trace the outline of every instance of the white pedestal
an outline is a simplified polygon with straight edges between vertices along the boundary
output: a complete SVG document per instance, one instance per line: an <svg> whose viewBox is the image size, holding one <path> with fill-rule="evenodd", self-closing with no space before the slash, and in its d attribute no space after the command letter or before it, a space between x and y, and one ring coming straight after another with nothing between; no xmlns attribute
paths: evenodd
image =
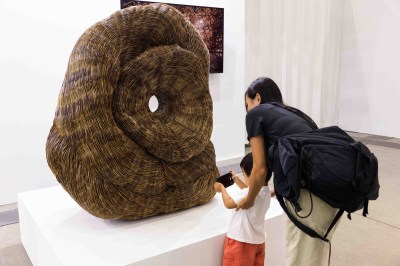
<svg viewBox="0 0 400 266"><path fill-rule="evenodd" d="M33 264L43 266L70 265L74 266L85 265L154 265L161 266L166 265L217 266L221 265L223 249L223 243L232 211L224 208L220 193L208 204L169 214L144 219L137 221L113 221L96 218L85 211L59 186L48 188L18 194L18 200L21 234L21 240ZM266 250L266 265L284 265L283 234L283 212L276 200L272 199L270 208L266 216L266 229L267 233ZM229 188L230 193L237 193L235 185Z"/></svg>

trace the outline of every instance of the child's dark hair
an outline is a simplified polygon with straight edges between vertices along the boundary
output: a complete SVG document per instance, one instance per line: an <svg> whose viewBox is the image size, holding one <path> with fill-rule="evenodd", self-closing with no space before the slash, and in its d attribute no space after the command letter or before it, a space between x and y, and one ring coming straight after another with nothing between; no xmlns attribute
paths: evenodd
<svg viewBox="0 0 400 266"><path fill-rule="evenodd" d="M244 157L240 163L240 166L248 177L249 175L250 177L253 166L253 160L252 153L250 152Z"/></svg>
<svg viewBox="0 0 400 266"><path fill-rule="evenodd" d="M250 152L244 157L240 163L240 166L248 177L250 177L253 166L253 160L252 153ZM271 176L268 177L268 174L265 180L266 183L270 180Z"/></svg>

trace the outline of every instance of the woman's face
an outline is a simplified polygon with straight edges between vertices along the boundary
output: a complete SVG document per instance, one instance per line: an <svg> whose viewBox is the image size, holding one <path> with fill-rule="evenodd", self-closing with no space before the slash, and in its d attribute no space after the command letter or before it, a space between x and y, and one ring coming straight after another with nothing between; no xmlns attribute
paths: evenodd
<svg viewBox="0 0 400 266"><path fill-rule="evenodd" d="M246 100L245 98L246 105L246 109L247 113L249 111L256 106L260 104L261 98L259 94L257 93L255 98L253 99L249 98L246 94Z"/></svg>

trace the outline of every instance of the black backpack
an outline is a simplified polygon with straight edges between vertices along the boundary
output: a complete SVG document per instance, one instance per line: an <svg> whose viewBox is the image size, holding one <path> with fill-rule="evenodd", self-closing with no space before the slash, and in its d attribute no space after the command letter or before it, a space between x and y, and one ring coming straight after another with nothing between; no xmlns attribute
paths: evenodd
<svg viewBox="0 0 400 266"><path fill-rule="evenodd" d="M274 172L274 182L276 197L289 218L296 226L309 235L330 243L327 237L330 231L344 212L348 212L348 218L351 219L350 213L364 208L363 215L368 214L368 200L377 200L379 191L378 170L378 160L363 143L356 141L340 128L335 126L318 129L315 123L310 118L300 111L294 108L277 105L297 114L306 120L313 130L309 132L280 137L268 151L268 164ZM334 208L340 209L323 237L312 229L303 224L289 213L283 199L284 198L292 204L296 213L301 211L301 206L297 202L301 188L305 188L311 193L317 196Z"/></svg>

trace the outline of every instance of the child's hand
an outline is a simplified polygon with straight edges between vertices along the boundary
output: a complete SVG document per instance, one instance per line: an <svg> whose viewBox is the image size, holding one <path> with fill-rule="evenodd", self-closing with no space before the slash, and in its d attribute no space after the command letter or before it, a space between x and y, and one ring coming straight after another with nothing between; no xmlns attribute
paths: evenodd
<svg viewBox="0 0 400 266"><path fill-rule="evenodd" d="M234 182L238 187L242 189L248 187L246 183L243 182L239 176L239 174L236 174L232 171L228 171L232 174L232 178Z"/></svg>
<svg viewBox="0 0 400 266"><path fill-rule="evenodd" d="M240 177L237 175L239 174L237 174L233 171L228 171L232 174L232 178L235 183L237 183L238 179L240 182Z"/></svg>
<svg viewBox="0 0 400 266"><path fill-rule="evenodd" d="M222 190L224 187L222 183L216 182L214 184L214 190L217 192L222 192Z"/></svg>

